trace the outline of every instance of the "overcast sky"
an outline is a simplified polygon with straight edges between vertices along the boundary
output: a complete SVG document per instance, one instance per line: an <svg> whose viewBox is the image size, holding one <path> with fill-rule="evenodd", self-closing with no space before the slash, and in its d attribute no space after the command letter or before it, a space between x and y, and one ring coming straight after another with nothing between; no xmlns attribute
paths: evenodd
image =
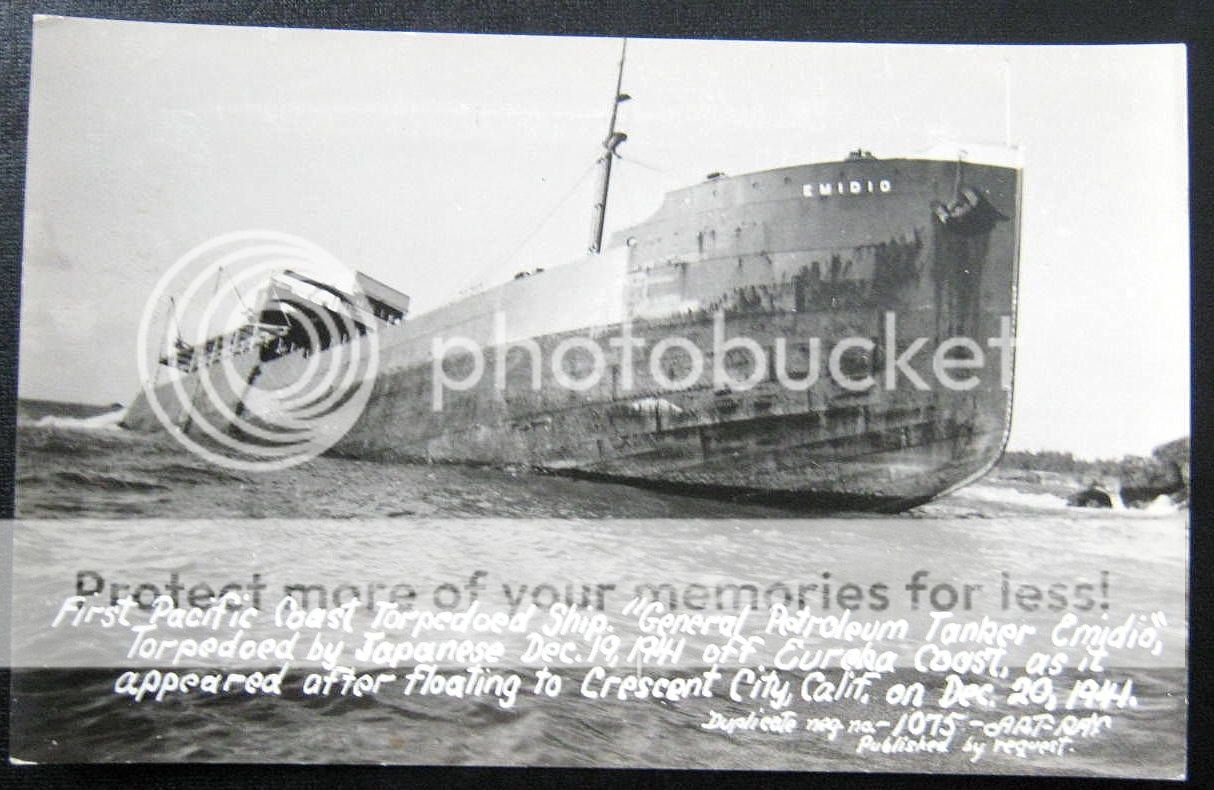
<svg viewBox="0 0 1214 790"><path fill-rule="evenodd" d="M293 233L319 244L343 261L414 296L414 312L433 308L477 283L491 285L522 269L574 260L588 243L592 179L584 176L601 149L619 52L619 40L264 29L39 18L35 25L29 134L20 370L21 396L93 402L129 402L137 388L135 333L141 309L159 274L189 248L220 233L252 228ZM1090 456L1141 452L1189 431L1188 223L1184 51L1182 46L1005 47L702 42L631 40L619 127L630 134L614 182L607 232L645 218L667 190L697 182L711 171L738 173L843 157L861 145L881 157L914 156L940 143L1004 143L1008 136L1024 150L1025 176L1013 449L1066 449Z"/></svg>

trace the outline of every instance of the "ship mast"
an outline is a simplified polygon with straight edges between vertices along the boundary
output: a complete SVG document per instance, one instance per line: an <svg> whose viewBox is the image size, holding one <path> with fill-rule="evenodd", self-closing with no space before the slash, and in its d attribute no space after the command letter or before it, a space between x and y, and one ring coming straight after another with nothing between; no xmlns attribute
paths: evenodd
<svg viewBox="0 0 1214 790"><path fill-rule="evenodd" d="M597 200L594 207L591 237L589 252L594 255L601 251L612 164L612 160L616 155L616 148L628 138L626 134L615 130L618 108L621 103L630 99L629 95L621 92L623 73L627 43L626 37L622 44L615 92L613 100L608 132L603 142L604 152L597 162L599 169Z"/></svg>

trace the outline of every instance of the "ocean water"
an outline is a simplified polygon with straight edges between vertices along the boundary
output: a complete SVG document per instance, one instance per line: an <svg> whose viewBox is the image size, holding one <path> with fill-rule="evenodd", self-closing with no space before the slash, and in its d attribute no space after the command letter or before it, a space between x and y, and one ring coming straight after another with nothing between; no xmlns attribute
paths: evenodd
<svg viewBox="0 0 1214 790"><path fill-rule="evenodd" d="M1076 510L1054 495L1020 484L984 481L908 513L877 518L848 515L795 520L785 511L516 471L432 465L385 465L330 458L272 474L246 474L217 469L179 449L169 438L132 434L92 417L90 421L44 420L18 428L17 517L44 520L18 550L15 584L37 602L64 595L62 568L103 566L101 557L122 556L113 574L147 566L197 576L228 564L234 574L255 568L273 578L445 579L465 579L472 568L486 569L493 581L545 580L558 590L609 580L621 590L654 580L679 584L818 580L830 569L838 582L889 577L915 567L930 568L934 577L960 579L975 568L996 569L1018 580L1109 574L1115 611L1168 611L1168 659L1118 670L1134 680L1139 707L1118 713L1114 728L1063 758L992 756L973 764L957 755L855 755L854 742L742 732L727 736L700 728L710 711L739 716L751 708L724 700L615 702L563 695L558 704L526 700L508 711L492 700L387 695L364 698L185 698L138 704L111 694L115 671L104 667L64 669L58 656L37 652L40 624L14 621L14 651L36 659L17 663L13 683L12 753L28 761L237 761L753 768L809 770L872 770L1178 777L1184 770L1187 694L1184 665L1188 514L1160 504L1143 511ZM816 713L841 719L898 715L882 703L866 706L844 702ZM78 519L99 520L97 529L55 530Z"/></svg>

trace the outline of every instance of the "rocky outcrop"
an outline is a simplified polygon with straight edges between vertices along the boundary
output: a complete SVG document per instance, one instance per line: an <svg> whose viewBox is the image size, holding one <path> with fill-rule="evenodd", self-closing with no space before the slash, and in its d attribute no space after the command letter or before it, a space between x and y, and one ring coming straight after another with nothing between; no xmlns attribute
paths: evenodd
<svg viewBox="0 0 1214 790"><path fill-rule="evenodd" d="M1185 437L1154 448L1150 457L1127 456L1112 466L1108 473L1093 481L1075 496L1090 505L1100 497L1083 497L1089 491L1100 491L1115 492L1125 507L1141 507L1149 504L1161 496L1166 496L1178 504L1187 504L1189 496L1189 439Z"/></svg>
<svg viewBox="0 0 1214 790"><path fill-rule="evenodd" d="M1189 436L1166 443L1155 448L1152 453L1152 460L1165 467L1173 469L1173 474L1179 478L1180 484L1179 490L1170 493L1174 501L1184 504L1188 503L1190 492L1190 441Z"/></svg>
<svg viewBox="0 0 1214 790"><path fill-rule="evenodd" d="M1120 498L1126 506L1144 505L1163 495L1171 497L1187 499L1187 485L1179 465L1173 461L1156 458L1127 457L1123 461L1119 470L1120 484Z"/></svg>
<svg viewBox="0 0 1214 790"><path fill-rule="evenodd" d="M1067 504L1074 507L1112 508L1114 495L1100 484L1092 484L1081 490L1074 493L1067 497Z"/></svg>
<svg viewBox="0 0 1214 790"><path fill-rule="evenodd" d="M1126 456L1119 460L1087 460L1074 457L1070 452L1048 451L1019 451L1005 453L1000 465L1004 479L1045 484L1047 476L1056 482L1058 495L1064 496L1070 505L1085 507L1113 507L1120 503L1128 507L1146 506L1161 496L1168 496L1175 504L1187 505L1190 491L1190 439L1185 437L1159 446L1148 456Z"/></svg>

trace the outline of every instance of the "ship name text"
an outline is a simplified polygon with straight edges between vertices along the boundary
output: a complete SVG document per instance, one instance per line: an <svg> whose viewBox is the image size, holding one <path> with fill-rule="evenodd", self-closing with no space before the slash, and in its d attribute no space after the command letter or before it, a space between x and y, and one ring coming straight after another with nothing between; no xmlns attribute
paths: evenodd
<svg viewBox="0 0 1214 790"><path fill-rule="evenodd" d="M802 188L803 197L811 197L852 196L870 194L887 194L892 192L892 182L886 178L878 180L852 180L829 182L805 183Z"/></svg>

